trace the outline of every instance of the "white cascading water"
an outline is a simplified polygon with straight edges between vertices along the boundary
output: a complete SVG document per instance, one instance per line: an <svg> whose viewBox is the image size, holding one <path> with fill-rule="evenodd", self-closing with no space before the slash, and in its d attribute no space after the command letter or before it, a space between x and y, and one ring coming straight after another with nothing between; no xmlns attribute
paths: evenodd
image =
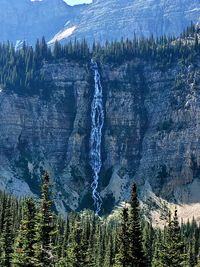
<svg viewBox="0 0 200 267"><path fill-rule="evenodd" d="M91 184L92 190L92 195L94 202L95 211L97 215L98 215L101 209L102 204L102 200L99 191L98 193L99 178L99 174L102 166L101 155L102 130L104 123L103 97L102 91L102 87L100 79L100 75L98 69L97 63L92 60L91 61L91 67L94 73L94 78L95 86L94 95L91 107L91 117L92 123L91 127L90 144L90 164L93 171L93 183Z"/></svg>

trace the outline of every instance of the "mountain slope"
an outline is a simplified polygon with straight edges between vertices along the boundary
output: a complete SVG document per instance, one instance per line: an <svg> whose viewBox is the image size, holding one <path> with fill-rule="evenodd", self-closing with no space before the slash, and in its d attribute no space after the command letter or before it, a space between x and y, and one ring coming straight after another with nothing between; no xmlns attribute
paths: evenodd
<svg viewBox="0 0 200 267"><path fill-rule="evenodd" d="M40 1L20 0L16 1L12 0L2 0L0 4L0 41L13 41L14 43L18 40L24 40L29 43L34 44L37 38L44 36L49 39L59 31L65 24L71 18L76 16L80 11L83 7L82 5L75 8L68 5L61 0L46 0Z"/></svg>
<svg viewBox="0 0 200 267"><path fill-rule="evenodd" d="M94 40L104 42L107 40L120 40L122 37L127 38L133 38L134 34L137 36L149 36L153 34L156 36L160 36L164 34L169 35L178 35L189 25L192 20L195 23L200 19L200 4L199 0L129 0L125 1L117 0L96 0L82 11L79 18L71 21L67 28L75 27L76 28L70 37L79 39L86 38L90 43Z"/></svg>

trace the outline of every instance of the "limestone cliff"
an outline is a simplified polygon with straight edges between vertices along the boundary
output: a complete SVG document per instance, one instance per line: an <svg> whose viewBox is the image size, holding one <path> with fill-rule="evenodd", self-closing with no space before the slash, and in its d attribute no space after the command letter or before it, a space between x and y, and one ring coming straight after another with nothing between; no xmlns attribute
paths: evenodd
<svg viewBox="0 0 200 267"><path fill-rule="evenodd" d="M178 63L164 69L153 64L143 64L142 62L132 61L120 65L108 64L102 64L100 71L102 78L103 93L105 113L105 124L103 135L102 155L103 167L100 176L100 190L104 201L103 210L108 213L114 204L128 197L130 183L134 177L140 185L140 189L147 189L168 200L185 203L191 203L200 201L198 193L200 186L200 156L199 152L200 140L199 132L200 100L200 64L185 66ZM92 206L90 182L92 178L88 155L89 151L90 119L90 110L94 85L92 74L88 63L69 62L65 59L54 63L44 63L41 70L47 84L52 85L42 90L49 91L46 97L32 96L22 96L12 93L0 92L0 188L19 195L30 194L38 194L39 174L43 169L47 169L51 174L57 210L80 209Z"/></svg>

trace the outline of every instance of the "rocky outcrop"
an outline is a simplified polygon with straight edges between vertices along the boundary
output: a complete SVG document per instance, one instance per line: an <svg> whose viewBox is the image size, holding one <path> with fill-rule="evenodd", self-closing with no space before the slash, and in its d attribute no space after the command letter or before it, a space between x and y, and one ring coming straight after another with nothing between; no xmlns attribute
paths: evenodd
<svg viewBox="0 0 200 267"><path fill-rule="evenodd" d="M199 180L199 166L200 161L199 154L199 112L200 101L199 88L200 77L199 66L188 66L188 68L184 67L181 68L171 69L166 72L154 72L147 76L148 92L147 96L145 100L145 105L148 116L148 128L142 143L144 153L141 159L139 168L136 173L137 179L149 180L154 192L169 200L182 203L194 203L200 200L198 192L200 187ZM147 73L151 72L151 69L146 69Z"/></svg>
<svg viewBox="0 0 200 267"><path fill-rule="evenodd" d="M157 195L171 201L183 203L191 203L200 201L198 192L200 188L199 119L200 96L199 91L200 74L198 65L184 67L179 63L164 70L151 64L144 65L139 62L128 62L118 66L110 64L102 65L101 70L105 115L105 125L103 133L102 156L103 165L100 177L100 186L104 212L109 212L113 205L128 197L129 187L133 179L137 180L144 192L151 190ZM54 196L57 210L81 209L87 207L92 207L91 190L90 186L92 177L89 161L89 139L91 123L90 118L90 110L94 85L92 74L88 65L64 60L56 63L44 63L41 70L47 84L52 86L42 89L48 93L45 98L34 96L22 96L10 93L0 92L0 188L19 195L32 194L38 195L40 173L44 168L50 172L54 189Z"/></svg>

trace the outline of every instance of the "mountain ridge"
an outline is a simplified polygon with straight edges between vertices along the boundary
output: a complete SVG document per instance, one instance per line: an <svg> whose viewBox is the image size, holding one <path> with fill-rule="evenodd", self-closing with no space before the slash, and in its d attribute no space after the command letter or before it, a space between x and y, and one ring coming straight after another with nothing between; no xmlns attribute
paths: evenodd
<svg viewBox="0 0 200 267"><path fill-rule="evenodd" d="M29 44L34 45L37 39L41 39L44 35L47 40L55 34L65 25L66 21L75 16L79 13L80 9L84 8L84 5L78 6L76 8L68 5L62 0L57 0L49 1L51 0L35 1L33 2L29 0L12 1L12 0L5 1L1 1L0 18L0 29L1 31L0 40L5 42L8 40L15 43L18 40L25 41Z"/></svg>

